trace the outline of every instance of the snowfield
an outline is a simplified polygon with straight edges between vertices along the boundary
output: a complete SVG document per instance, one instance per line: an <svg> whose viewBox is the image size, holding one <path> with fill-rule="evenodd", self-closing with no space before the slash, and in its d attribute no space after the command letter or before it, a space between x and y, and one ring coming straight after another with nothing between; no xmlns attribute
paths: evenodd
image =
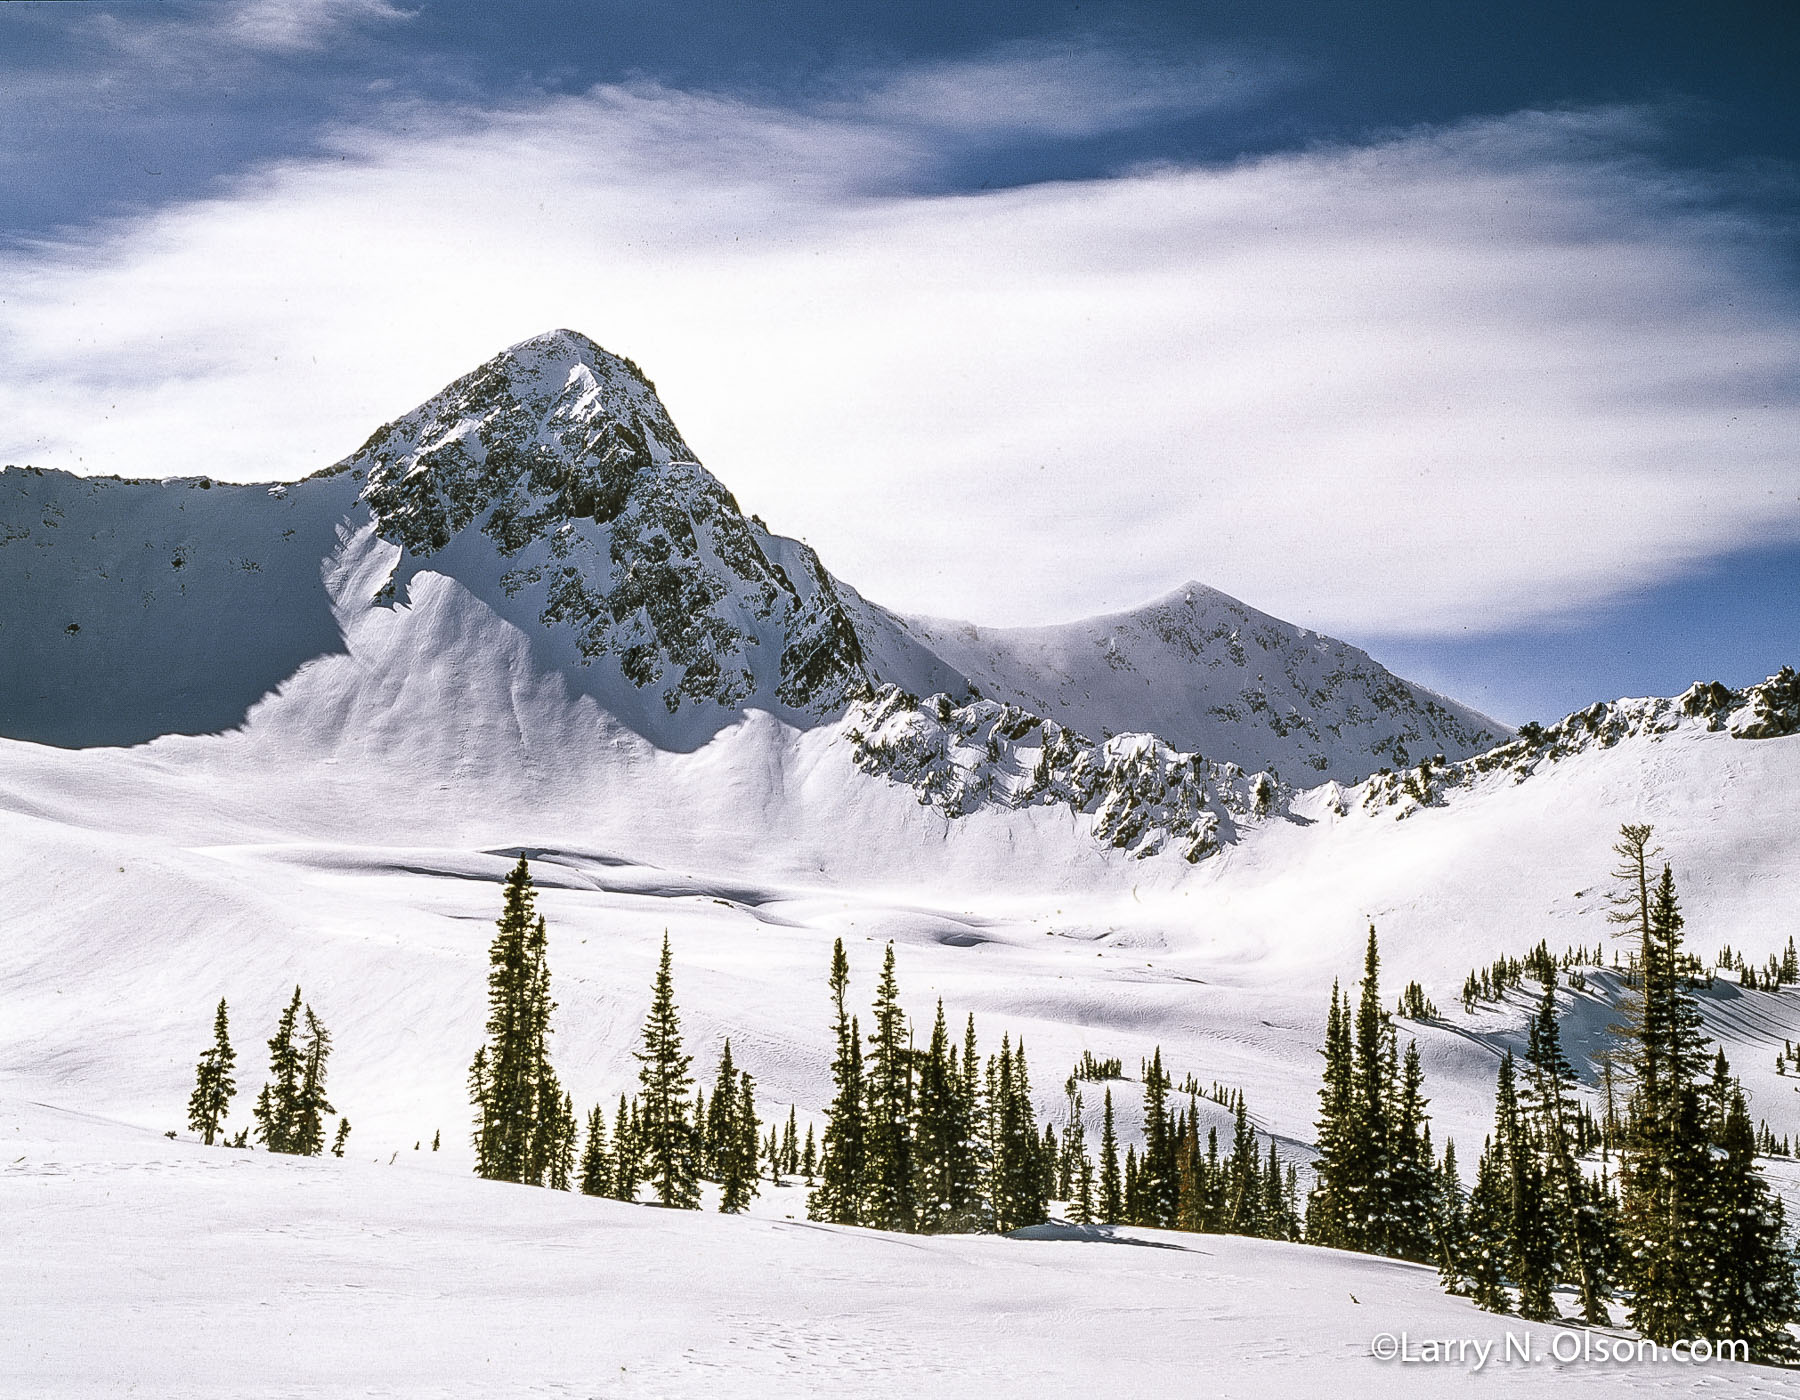
<svg viewBox="0 0 1800 1400"><path fill-rule="evenodd" d="M0 919L0 1395L754 1395L1439 1394L1468 1387L1773 1394L1778 1376L1742 1366L1379 1363L1375 1335L1481 1340L1553 1333L1476 1312L1414 1266L1244 1239L1050 1227L1031 1239L897 1237L805 1223L801 1189L769 1186L748 1219L668 1212L474 1180L466 1075L485 1020L486 955L508 868L528 856L549 928L554 1066L581 1114L636 1089L633 1056L664 931L694 1076L707 1087L727 1036L765 1117L821 1126L833 1039L825 971L842 937L860 1011L892 940L902 998L923 1041L940 997L954 1030L972 1013L985 1053L1023 1037L1041 1115L1065 1123L1064 1079L1084 1051L1125 1064L1113 1090L1123 1142L1140 1139L1139 1063L1159 1047L1174 1082L1243 1090L1254 1124L1304 1167L1314 1135L1325 1011L1333 982L1355 983L1369 924L1380 931L1385 1001L1417 979L1442 1015L1400 1027L1421 1046L1436 1145L1454 1137L1467 1174L1491 1125L1498 1055L1522 1045L1527 996L1463 1011L1464 975L1503 954L1606 943L1611 848L1621 822L1650 821L1674 868L1694 951L1733 946L1757 964L1800 932L1800 723L1789 679L1756 696L1604 706L1499 760L1378 774L1402 744L1471 755L1482 719L1362 664L1361 654L1203 591L1047 637L905 622L868 603L738 506L685 452L642 378L585 341L530 342L526 374L502 357L375 437L357 458L393 499L372 517L349 470L282 489L106 482L7 471L0 484ZM200 1147L182 1125L217 1000L229 1001L239 1089L227 1131L247 1123L278 1011L297 983L334 1037L329 1096L354 1127L342 1162ZM1775 1073L1776 1052L1800 1035L1800 990L1752 991L1717 982L1702 1011L1775 1136L1800 1137L1800 1080ZM1620 989L1603 975L1560 993L1566 1046L1591 1095ZM632 590L666 565L695 608L659 615ZM1168 722L1204 759L1128 729L1132 719ZM1083 1085L1089 1145L1098 1145L1103 1085ZM435 543L474 498L495 514ZM556 597L587 609L575 623L542 620ZM1770 1173L1793 1202L1800 1173L1778 1162Z"/></svg>
<svg viewBox="0 0 1800 1400"><path fill-rule="evenodd" d="M430 1168L428 1152L397 1161L296 1159L200 1146L8 1097L0 1106L0 1202L10 1243L0 1262L0 1388L31 1397L495 1397L1079 1397L1193 1393L1234 1397L1638 1394L1789 1395L1782 1373L1740 1364L1554 1359L1623 1334L1569 1332L1492 1315L1441 1294L1430 1269L1296 1245L1126 1229L1039 1227L1031 1238L898 1236L784 1218L675 1212L494 1183ZM1416 1357L1432 1339L1469 1345L1453 1362L1375 1360L1378 1335L1404 1336Z"/></svg>

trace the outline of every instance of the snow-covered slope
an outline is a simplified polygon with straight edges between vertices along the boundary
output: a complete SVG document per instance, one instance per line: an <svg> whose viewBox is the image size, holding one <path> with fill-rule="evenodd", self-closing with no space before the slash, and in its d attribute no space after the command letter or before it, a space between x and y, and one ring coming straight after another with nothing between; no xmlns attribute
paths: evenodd
<svg viewBox="0 0 1800 1400"><path fill-rule="evenodd" d="M1323 1392L1346 1397L1669 1395L1744 1398L1792 1393L1782 1373L1739 1364L1680 1364L1667 1356L1614 1361L1612 1331L1587 1334L1485 1314L1440 1292L1431 1268L1294 1245L1124 1229L1041 1227L1018 1237L906 1237L806 1223L767 1199L753 1217L686 1214L492 1183L435 1171L429 1151L389 1157L310 1160L211 1150L106 1121L11 1103L0 1104L0 1217L10 1229L0 1264L0 1341L8 1392L48 1400L97 1400L148 1394L172 1400L354 1395L459 1398L570 1396L654 1400L944 1400L978 1394L998 1400L1081 1400L1187 1391L1247 1400ZM1421 1362L1420 1345L1451 1337L1471 1343L1451 1361ZM1377 1360L1371 1350L1405 1332L1411 1360Z"/></svg>
<svg viewBox="0 0 1800 1400"><path fill-rule="evenodd" d="M772 533L698 463L638 367L571 331L555 331L513 347L374 434L356 454L316 477L281 487L228 486L200 477L153 484L12 469L0 474L0 640L11 664L0 670L0 734L76 747L228 728L311 659L345 651L344 632L372 608L406 617L409 603L449 580L471 628L487 614L514 624L531 640L531 667L663 748L691 750L752 709L806 728L841 715L852 699L884 684L916 696L987 697L1020 706L1096 742L1139 730L1246 771L1274 768L1291 782L1354 778L1434 754L1460 759L1500 737L1500 726L1395 678L1353 648L1279 622L1198 585L1132 614L1023 633L900 619L833 577L807 545ZM383 576L367 578L351 559L376 540L396 549ZM349 571L367 592L329 595L329 580Z"/></svg>
<svg viewBox="0 0 1800 1400"><path fill-rule="evenodd" d="M908 619L908 625L926 644L969 677L986 697L1010 703L1098 739L1129 731L1151 732L1179 747L1253 771L1268 770L1301 787L1329 779L1353 783L1381 767L1401 767L1435 755L1458 760L1491 746L1510 734L1505 726L1453 701L1398 678L1353 646L1277 619L1192 581L1163 598L1134 610L1054 627L1003 629L937 619Z"/></svg>

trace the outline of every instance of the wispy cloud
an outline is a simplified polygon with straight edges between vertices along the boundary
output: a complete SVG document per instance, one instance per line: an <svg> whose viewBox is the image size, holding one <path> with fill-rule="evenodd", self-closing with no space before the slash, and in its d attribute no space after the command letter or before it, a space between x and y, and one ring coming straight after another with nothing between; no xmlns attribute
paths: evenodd
<svg viewBox="0 0 1800 1400"><path fill-rule="evenodd" d="M1265 98L1291 76L1287 67L1246 56L1201 61L1142 48L1122 49L1084 35L1058 41L1036 40L1007 44L979 57L954 60L877 77L840 108L840 113L948 137L1001 140L1023 136L1075 139L1134 129L1155 122L1244 105Z"/></svg>
<svg viewBox="0 0 1800 1400"><path fill-rule="evenodd" d="M958 197L883 194L934 156L906 92L978 124L982 91L1045 84L1041 55L1008 67L1006 57L877 82L861 104L794 110L652 86L612 87L496 113L417 106L338 134L327 155L269 166L224 193L0 259L0 459L132 474L292 475L319 467L498 347L554 325L574 325L644 364L707 463L776 527L806 535L842 575L894 606L999 621L1045 620L1132 602L1195 576L1297 620L1340 630L1429 633L1508 625L1596 600L1728 547L1800 536L1800 309L1769 270L1766 233L1650 160L1656 121L1640 112L1535 113L1219 169L1167 169Z"/></svg>

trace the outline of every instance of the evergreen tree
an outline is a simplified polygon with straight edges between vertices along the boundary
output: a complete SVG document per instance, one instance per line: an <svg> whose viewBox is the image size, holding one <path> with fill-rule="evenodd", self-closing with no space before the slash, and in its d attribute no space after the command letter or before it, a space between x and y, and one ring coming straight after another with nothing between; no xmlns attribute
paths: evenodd
<svg viewBox="0 0 1800 1400"><path fill-rule="evenodd" d="M725 1213L741 1213L757 1193L758 1123L754 1100L754 1083L746 1071L740 1075L737 1084L716 1088L713 1101L715 1115L723 1098L725 1105L718 1156L719 1180L722 1188L720 1210Z"/></svg>
<svg viewBox="0 0 1800 1400"><path fill-rule="evenodd" d="M569 1191L573 1185L576 1166L576 1143L578 1128L571 1094L560 1094L548 1110L549 1132L543 1135L546 1142L545 1184L554 1190Z"/></svg>
<svg viewBox="0 0 1800 1400"><path fill-rule="evenodd" d="M866 1064L864 1124L865 1143L862 1180L861 1223L892 1230L911 1231L916 1225L912 1131L912 1059L904 1013L899 1003L893 944L888 944L873 1012L873 1025Z"/></svg>
<svg viewBox="0 0 1800 1400"><path fill-rule="evenodd" d="M1534 1141L1517 1101L1514 1059L1509 1049L1501 1059L1496 1104L1496 1140L1504 1144L1505 1184L1508 1199L1507 1250L1509 1271L1519 1290L1519 1314L1528 1320L1558 1320L1552 1294L1556 1239L1545 1196L1544 1181Z"/></svg>
<svg viewBox="0 0 1800 1400"><path fill-rule="evenodd" d="M927 1231L955 1231L975 1228L980 1185L972 1143L974 1134L973 1107L967 1096L954 1045L949 1041L943 1007L940 999L929 1045L920 1062L915 1120L918 1228Z"/></svg>
<svg viewBox="0 0 1800 1400"><path fill-rule="evenodd" d="M297 1099L291 1150L299 1156L320 1156L325 1148L324 1117L336 1111L325 1096L325 1080L332 1039L309 1005L304 1008L305 1034L300 1050L302 1068Z"/></svg>
<svg viewBox="0 0 1800 1400"><path fill-rule="evenodd" d="M340 1118L331 1148L332 1155L341 1159L344 1155L350 1128L347 1118Z"/></svg>
<svg viewBox="0 0 1800 1400"><path fill-rule="evenodd" d="M1593 1189L1578 1163L1578 1149L1572 1127L1580 1106L1574 1091L1574 1073L1562 1051L1556 1014L1554 983L1547 981L1530 1031L1527 1054L1528 1072L1523 1097L1532 1120L1533 1134L1541 1152L1541 1171L1548 1197L1548 1213L1557 1223L1562 1258L1559 1272L1576 1284L1584 1321L1592 1325L1612 1324L1605 1300L1603 1221Z"/></svg>
<svg viewBox="0 0 1800 1400"><path fill-rule="evenodd" d="M1387 1251L1397 1257L1423 1262L1433 1259L1437 1249L1432 1227L1439 1216L1436 1166L1431 1147L1422 1068L1416 1042L1410 1040L1403 1058L1390 1141L1391 1179L1389 1187L1390 1220Z"/></svg>
<svg viewBox="0 0 1800 1400"><path fill-rule="evenodd" d="M1504 1137L1489 1139L1480 1158L1468 1205L1464 1261L1469 1282L1468 1295L1477 1306L1493 1313L1510 1313L1512 1301L1505 1287L1512 1213Z"/></svg>
<svg viewBox="0 0 1800 1400"><path fill-rule="evenodd" d="M487 1179L542 1185L549 1174L559 1171L573 1129L565 1120L566 1099L549 1064L547 1045L551 1012L546 923L536 912L528 863L522 856L507 878L503 893L503 908L489 952L487 1039L471 1064L469 1082L476 1120L476 1172Z"/></svg>
<svg viewBox="0 0 1800 1400"><path fill-rule="evenodd" d="M295 1154L299 1149L301 1096L305 1065L303 1053L295 1037L302 1004L300 987L296 986L293 999L281 1014L275 1035L268 1042L270 1053L270 1076L259 1095L254 1113L257 1137L272 1152Z"/></svg>
<svg viewBox="0 0 1800 1400"><path fill-rule="evenodd" d="M817 1170L817 1154L813 1128L810 1122L807 1128L804 1147L801 1160L801 1172L809 1186L813 1185Z"/></svg>
<svg viewBox="0 0 1800 1400"><path fill-rule="evenodd" d="M621 1094L614 1125L614 1140L613 1163L614 1171L613 1196L622 1201L635 1201L638 1186L642 1178L639 1149L631 1104L625 1095Z"/></svg>
<svg viewBox="0 0 1800 1400"><path fill-rule="evenodd" d="M593 1196L611 1195L614 1178L607 1152L607 1132L603 1107L597 1103L591 1108L587 1123L586 1139L581 1154L579 1185L582 1194Z"/></svg>
<svg viewBox="0 0 1800 1400"><path fill-rule="evenodd" d="M813 1218L841 1224L861 1224L864 1156L863 1094L860 1031L846 1004L849 968L841 937L834 944L829 983L836 1014L836 1054L833 1061L834 1098L828 1112L820 1150L819 1184L809 1196L808 1211Z"/></svg>
<svg viewBox="0 0 1800 1400"><path fill-rule="evenodd" d="M1137 1221L1141 1224L1156 1227L1171 1225L1175 1217L1177 1191L1175 1137L1167 1106L1169 1083L1158 1046L1144 1072L1145 1149L1139 1165Z"/></svg>
<svg viewBox="0 0 1800 1400"><path fill-rule="evenodd" d="M699 1206L697 1155L689 1112L691 1058L682 1052L680 1025L674 998L670 941L666 932L651 1004L642 1032L642 1048L634 1054L639 1063L640 1094L634 1127L634 1140L661 1205L692 1210Z"/></svg>
<svg viewBox="0 0 1800 1400"><path fill-rule="evenodd" d="M1769 1190L1755 1165L1754 1136L1742 1090L1734 1085L1719 1140L1712 1194L1716 1232L1710 1242L1716 1254L1715 1284L1706 1330L1708 1335L1744 1340L1757 1360L1790 1363L1800 1358L1800 1350L1786 1324L1800 1315L1793 1256L1785 1236L1784 1210L1780 1198Z"/></svg>
<svg viewBox="0 0 1800 1400"><path fill-rule="evenodd" d="M1391 1194L1393 1178L1393 1147L1389 1089L1394 1076L1391 1025L1379 993L1379 957L1375 929L1370 927L1354 1025L1352 1121L1355 1129L1346 1146L1343 1192L1347 1199L1351 1247L1375 1254L1390 1254L1396 1216Z"/></svg>
<svg viewBox="0 0 1800 1400"><path fill-rule="evenodd" d="M1104 1091L1099 1190L1099 1212L1102 1220L1109 1223L1121 1223L1125 1217L1120 1165L1111 1092L1109 1087Z"/></svg>
<svg viewBox="0 0 1800 1400"><path fill-rule="evenodd" d="M215 1012L214 1042L202 1055L196 1067L195 1086L188 1105L188 1127L201 1135L205 1145L212 1146L223 1125L236 1085L233 1075L235 1055L229 1040L226 1002L222 997Z"/></svg>
<svg viewBox="0 0 1800 1400"><path fill-rule="evenodd" d="M1466 1296L1470 1290L1468 1258L1469 1246L1468 1218L1456 1158L1454 1141L1447 1141L1438 1176L1437 1195L1439 1210L1435 1231L1438 1249L1439 1280L1447 1293Z"/></svg>
<svg viewBox="0 0 1800 1400"><path fill-rule="evenodd" d="M1356 1130L1354 1077L1348 1006L1334 981L1323 1050L1325 1064L1320 1092L1321 1110L1316 1126L1319 1155L1315 1163L1315 1184L1307 1203L1306 1236L1311 1242L1330 1247L1351 1248L1355 1232L1349 1192L1353 1136Z"/></svg>
<svg viewBox="0 0 1800 1400"><path fill-rule="evenodd" d="M726 1154L735 1150L738 1127L736 1113L736 1094L738 1083L738 1070L733 1060L730 1041L727 1037L723 1046L710 1104L706 1111L703 1141L702 1174L723 1182L725 1168L723 1164Z"/></svg>
<svg viewBox="0 0 1800 1400"><path fill-rule="evenodd" d="M994 1229L1002 1233L1046 1221L1048 1175L1035 1125L1024 1045L1012 1048L1004 1035L1000 1054L990 1064L989 1114L992 1149L989 1196Z"/></svg>

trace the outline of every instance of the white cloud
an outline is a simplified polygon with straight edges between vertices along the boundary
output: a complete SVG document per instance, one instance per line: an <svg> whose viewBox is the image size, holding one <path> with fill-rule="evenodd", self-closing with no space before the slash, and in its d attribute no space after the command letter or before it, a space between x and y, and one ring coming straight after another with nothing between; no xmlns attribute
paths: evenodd
<svg viewBox="0 0 1800 1400"><path fill-rule="evenodd" d="M1215 170L1168 170L957 197L880 196L934 158L916 123L883 115L900 78L859 108L796 113L652 87L612 88L495 114L417 108L341 135L328 156L272 166L221 195L0 259L0 460L136 475L195 471L238 480L301 474L346 454L371 430L506 344L558 324L581 329L646 366L693 446L750 510L811 541L840 575L891 606L998 622L1048 620L1135 602L1194 576L1295 620L1352 634L1499 627L1594 601L1734 545L1800 536L1800 316L1763 271L1758 233L1634 155L1646 119L1632 113L1538 114Z"/></svg>

